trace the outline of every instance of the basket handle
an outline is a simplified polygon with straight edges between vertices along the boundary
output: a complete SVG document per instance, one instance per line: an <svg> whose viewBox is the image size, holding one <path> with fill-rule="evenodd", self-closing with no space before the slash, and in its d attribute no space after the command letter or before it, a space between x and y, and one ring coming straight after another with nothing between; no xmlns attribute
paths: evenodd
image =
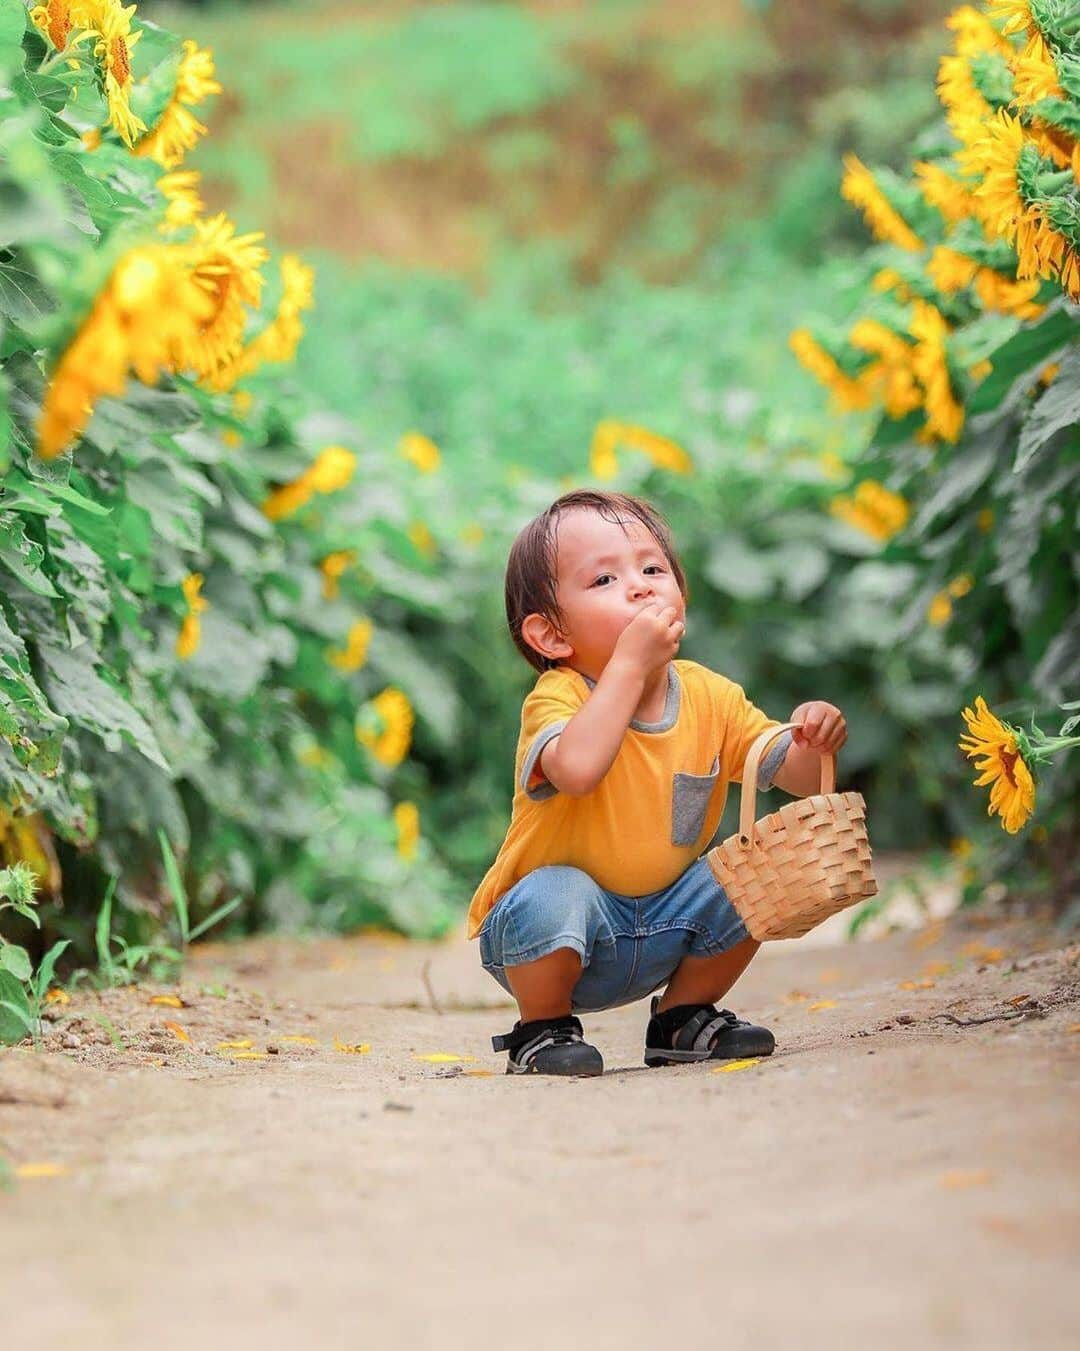
<svg viewBox="0 0 1080 1351"><path fill-rule="evenodd" d="M742 850L749 850L752 843L752 831L756 815L757 776L760 762L768 746L782 733L802 727L803 723L784 723L761 732L752 744L747 754L742 775L739 832L737 843ZM836 780L836 757L834 752L823 752L820 759L821 771L820 793L825 794L834 792Z"/></svg>

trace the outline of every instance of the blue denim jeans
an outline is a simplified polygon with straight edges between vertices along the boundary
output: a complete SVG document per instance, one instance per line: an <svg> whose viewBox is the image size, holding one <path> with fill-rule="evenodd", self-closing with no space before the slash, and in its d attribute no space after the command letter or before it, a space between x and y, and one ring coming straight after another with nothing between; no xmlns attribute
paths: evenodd
<svg viewBox="0 0 1080 1351"><path fill-rule="evenodd" d="M533 961L561 948L572 948L580 954L584 969L571 997L573 1010L594 1011L637 1001L666 983L684 956L707 957L728 950L748 937L748 932L703 855L666 889L634 898L607 891L582 870L562 865L544 866L524 876L500 898L485 920L478 937L482 966L511 994L505 968Z"/></svg>

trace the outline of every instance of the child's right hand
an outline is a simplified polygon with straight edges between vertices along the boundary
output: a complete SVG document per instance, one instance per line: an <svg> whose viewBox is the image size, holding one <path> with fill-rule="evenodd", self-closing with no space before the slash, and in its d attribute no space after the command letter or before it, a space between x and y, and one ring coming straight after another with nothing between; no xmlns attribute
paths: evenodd
<svg viewBox="0 0 1080 1351"><path fill-rule="evenodd" d="M685 624L679 616L676 607L670 605L660 608L659 602L652 602L643 607L623 631L616 644L612 658L628 665L646 677L662 667L674 657L685 630Z"/></svg>

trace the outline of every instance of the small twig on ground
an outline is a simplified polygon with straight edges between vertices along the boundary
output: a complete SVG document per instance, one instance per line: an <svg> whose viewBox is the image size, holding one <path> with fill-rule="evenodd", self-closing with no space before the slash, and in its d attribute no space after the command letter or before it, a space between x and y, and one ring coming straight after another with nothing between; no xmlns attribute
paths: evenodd
<svg viewBox="0 0 1080 1351"><path fill-rule="evenodd" d="M949 1013L942 1013L932 1016L936 1019L945 1019L960 1027L967 1027L999 1021L1013 1020L1030 1016L1032 1010L1015 1010L1010 1012L972 1019L961 1019Z"/></svg>
<svg viewBox="0 0 1080 1351"><path fill-rule="evenodd" d="M428 974L431 964L430 959L423 964L421 971L422 979L424 983L432 1006L435 1012L439 1015L443 1015L443 1010L437 999Z"/></svg>

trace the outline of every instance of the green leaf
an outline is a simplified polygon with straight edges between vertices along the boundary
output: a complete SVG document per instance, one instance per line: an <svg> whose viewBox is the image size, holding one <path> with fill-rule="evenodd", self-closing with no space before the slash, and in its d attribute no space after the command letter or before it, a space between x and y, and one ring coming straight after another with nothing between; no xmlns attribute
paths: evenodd
<svg viewBox="0 0 1080 1351"><path fill-rule="evenodd" d="M56 308L56 301L39 280L36 273L24 262L19 251L4 250L0 256L0 310L21 324L40 320Z"/></svg>
<svg viewBox="0 0 1080 1351"><path fill-rule="evenodd" d="M63 952L70 945L70 940L64 939L52 945L43 958L33 981L34 992L39 1004L44 997L52 978L56 962Z"/></svg>
<svg viewBox="0 0 1080 1351"><path fill-rule="evenodd" d="M8 971L20 981L26 981L30 979L32 971L32 967L29 956L22 947L0 940L0 968Z"/></svg>
<svg viewBox="0 0 1080 1351"><path fill-rule="evenodd" d="M51 704L75 723L100 735L109 750L119 749L121 736L125 737L148 759L169 773L169 768L151 729L142 716L127 701L120 692L99 675L95 667L93 654L85 650L89 645L73 650L67 650L42 642L39 650L47 672L45 682Z"/></svg>
<svg viewBox="0 0 1080 1351"><path fill-rule="evenodd" d="M2 512L0 516L0 562L28 588L37 595L53 598L58 594L40 567L45 555L41 546L27 538L23 522L13 513Z"/></svg>
<svg viewBox="0 0 1080 1351"><path fill-rule="evenodd" d="M34 1022L25 990L21 981L8 971L0 969L0 1044L16 1044L34 1031Z"/></svg>
<svg viewBox="0 0 1080 1351"><path fill-rule="evenodd" d="M112 967L113 963L110 940L112 902L118 878L114 874L110 879L107 889L97 916L95 927L95 942L99 966L106 971Z"/></svg>
<svg viewBox="0 0 1080 1351"><path fill-rule="evenodd" d="M994 409L1005 397L1016 380L1027 373L1038 363L1047 359L1077 336L1077 325L1066 310L1058 308L1041 321L1027 326L990 355L992 370L972 395L968 410L971 416Z"/></svg>
<svg viewBox="0 0 1080 1351"><path fill-rule="evenodd" d="M237 896L232 898L217 909L213 913L194 927L188 936L189 941L194 941L214 925L222 920L242 903L242 897Z"/></svg>
<svg viewBox="0 0 1080 1351"><path fill-rule="evenodd" d="M189 941L189 915L186 895L175 856L164 831L159 829L158 838L163 858L167 881L172 895L184 944Z"/></svg>
<svg viewBox="0 0 1080 1351"><path fill-rule="evenodd" d="M1080 347L1073 347L1062 359L1057 376L1035 404L1021 429L1013 471L1018 471L1062 429L1080 424Z"/></svg>

